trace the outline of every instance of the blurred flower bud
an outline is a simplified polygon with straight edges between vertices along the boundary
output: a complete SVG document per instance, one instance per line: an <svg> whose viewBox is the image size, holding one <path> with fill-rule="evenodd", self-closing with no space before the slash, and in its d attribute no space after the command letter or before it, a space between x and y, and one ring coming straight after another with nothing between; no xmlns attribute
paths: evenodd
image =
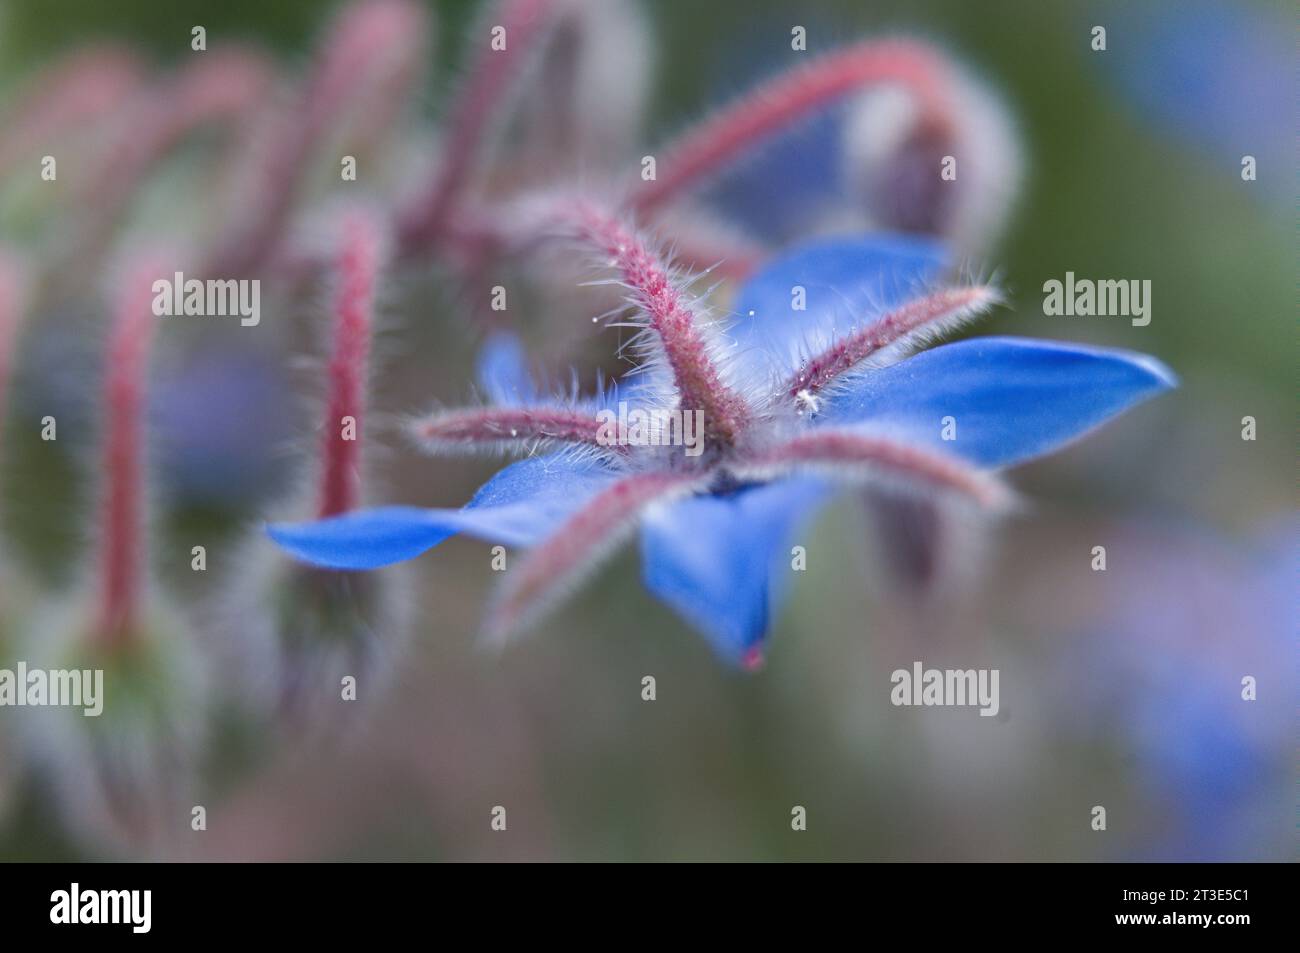
<svg viewBox="0 0 1300 953"><path fill-rule="evenodd" d="M536 75L514 106L515 124L501 174L510 187L552 181L557 176L594 176L625 161L641 135L654 59L649 28L641 7L630 0L569 0L558 4L553 27L536 68Z"/></svg>
<svg viewBox="0 0 1300 953"><path fill-rule="evenodd" d="M271 577L272 616L278 653L273 662L277 670L278 711L292 729L300 730L305 726L332 727L342 725L351 706L374 701L394 672L394 660L405 647L410 620L409 595L400 572L356 573L316 569L280 560L279 571Z"/></svg>
<svg viewBox="0 0 1300 953"><path fill-rule="evenodd" d="M871 88L859 96L849 113L844 132L844 179L864 205L875 226L885 230L923 233L945 237L960 251L986 247L1000 232L1020 184L1022 170L1018 138L1010 118L994 95L954 66L946 65L942 91L927 102L897 86Z"/></svg>
<svg viewBox="0 0 1300 953"><path fill-rule="evenodd" d="M154 595L119 644L106 644L96 636L94 588L78 599L50 603L35 615L22 650L28 671L81 673L83 706L19 708L24 750L51 789L56 810L68 829L98 851L158 857L173 856L180 841L189 834L190 806L194 804L206 741L207 691L193 633L182 617Z"/></svg>
<svg viewBox="0 0 1300 953"><path fill-rule="evenodd" d="M246 608L224 621L240 642L258 706L283 718L292 731L309 725L333 727L357 700L372 699L390 654L404 641L409 600L398 573L366 574L313 569L271 553L269 546L249 549L229 603ZM315 500L294 507L323 518L347 514L361 503L369 420L368 396L375 302L389 249L378 217L353 210L321 228L330 239L334 277L330 310L333 319L328 360L324 369L324 405L315 472Z"/></svg>

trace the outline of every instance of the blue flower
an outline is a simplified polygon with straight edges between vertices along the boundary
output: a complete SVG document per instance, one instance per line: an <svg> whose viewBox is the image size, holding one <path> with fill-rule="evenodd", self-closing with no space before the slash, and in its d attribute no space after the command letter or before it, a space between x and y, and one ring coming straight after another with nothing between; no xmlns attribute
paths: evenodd
<svg viewBox="0 0 1300 953"><path fill-rule="evenodd" d="M1257 158L1261 187L1289 190L1286 176L1270 176L1265 170L1289 168L1292 132L1276 119L1291 107L1290 95L1277 78L1286 74L1294 59L1288 22L1268 9L1220 0L1190 0L1180 5L1178 17L1165 17L1132 5L1116 10L1111 34L1126 38L1113 44L1103 67L1098 57L1092 60L1149 124L1155 124L1185 139L1217 162L1228 161L1234 167L1248 154Z"/></svg>
<svg viewBox="0 0 1300 953"><path fill-rule="evenodd" d="M1122 860L1190 862L1260 861L1282 857L1286 819L1276 808L1292 780L1296 682L1293 656L1297 553L1295 524L1287 523L1263 537L1235 543L1205 533L1144 525L1125 531L1116 541L1125 553L1126 572L1108 576L1083 618L1065 630L1067 650L1051 670L1050 687L1070 716L1062 727L1078 745L1114 747L1141 796L1158 808L1162 822L1115 846Z"/></svg>
<svg viewBox="0 0 1300 953"><path fill-rule="evenodd" d="M506 447L531 454L496 473L463 509L379 508L306 524L271 526L269 534L295 557L325 567L365 570L414 557L458 532L508 546L531 547L524 561L510 570L488 616L487 632L498 639L528 624L585 576L618 545L638 534L645 586L701 632L723 659L748 667L756 663L786 585L791 544L800 529L840 486L868 486L912 497L950 499L979 510L999 511L1010 499L996 471L1058 449L1135 404L1174 385L1172 373L1152 358L1128 352L1004 337L962 340L912 354L918 346L993 305L998 295L987 286L939 286L947 256L935 242L895 236L826 240L800 246L768 264L737 292L731 326L709 320L705 303L688 293L637 234L617 220L586 209L576 216L575 233L617 271L636 313L641 364L630 381L591 403L539 401L516 350L503 340L490 345L481 366L486 392L505 403L437 414L417 424L416 432L435 451ZM647 439L602 428L614 404L658 418ZM676 412L699 412L704 446L661 445Z"/></svg>

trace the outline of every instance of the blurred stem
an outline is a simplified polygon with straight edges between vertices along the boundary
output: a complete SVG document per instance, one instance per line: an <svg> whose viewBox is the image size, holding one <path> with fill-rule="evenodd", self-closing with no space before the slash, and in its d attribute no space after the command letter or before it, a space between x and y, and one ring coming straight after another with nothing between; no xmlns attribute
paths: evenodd
<svg viewBox="0 0 1300 953"><path fill-rule="evenodd" d="M461 196L466 182L483 145L489 126L498 116L528 57L538 45L538 39L553 22L558 0L499 0L482 22L503 30L504 48L496 48L488 42L494 38L485 30L474 38L480 49L450 109L443 155L426 196L400 225L399 242L406 249L423 247L441 238Z"/></svg>
<svg viewBox="0 0 1300 953"><path fill-rule="evenodd" d="M877 84L898 83L916 94L924 123L945 129L952 125L946 88L947 76L940 54L924 45L908 41L867 41L817 59L807 67L789 71L762 85L687 132L665 148L658 166L665 174L640 186L630 198L630 207L641 214L651 212L687 191L756 144L844 96Z"/></svg>
<svg viewBox="0 0 1300 953"><path fill-rule="evenodd" d="M100 515L101 539L101 603L96 638L106 646L121 648L131 639L136 616L144 549L142 519L143 473L143 427L146 373L156 322L152 309L152 281L164 271L142 263L128 271L119 299L109 342L105 383L106 434L104 445L103 470L107 486Z"/></svg>
<svg viewBox="0 0 1300 953"><path fill-rule="evenodd" d="M0 454L3 450L3 430L7 405L8 384L19 323L24 309L23 278L20 268L13 256L0 247Z"/></svg>

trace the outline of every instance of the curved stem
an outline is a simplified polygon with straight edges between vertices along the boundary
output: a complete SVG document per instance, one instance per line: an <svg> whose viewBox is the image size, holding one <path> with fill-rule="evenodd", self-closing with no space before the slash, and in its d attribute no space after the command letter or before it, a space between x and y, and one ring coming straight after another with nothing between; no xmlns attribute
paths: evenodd
<svg viewBox="0 0 1300 953"><path fill-rule="evenodd" d="M271 69L258 55L234 49L209 53L139 95L125 112L127 123L100 158L98 167L79 191L77 201L87 212L82 232L70 255L84 260L94 255L108 238L111 229L133 197L147 181L148 174L190 133L208 124L237 123L247 115L265 95L270 83Z"/></svg>
<svg viewBox="0 0 1300 953"><path fill-rule="evenodd" d="M819 58L806 67L785 73L757 88L665 147L658 169L663 176L640 186L631 196L629 206L637 212L647 213L669 202L741 154L746 149L835 100L873 84L897 81L915 92L926 120L946 124L948 106L943 92L946 81L942 61L935 51L914 41L867 41Z"/></svg>
<svg viewBox="0 0 1300 953"><path fill-rule="evenodd" d="M5 134L0 140L0 177L6 176L17 162L78 123L91 121L122 105L140 83L141 68L132 53L115 47L95 46L71 54L34 78L19 95L19 105L3 116Z"/></svg>
<svg viewBox="0 0 1300 953"><path fill-rule="evenodd" d="M539 37L551 23L557 0L500 0L482 22L503 30L504 48L492 48L492 36L486 30L475 38L479 51L451 109L441 161L426 195L399 224L398 244L405 250L421 247L440 238L459 201L475 161L484 145L487 130L520 74Z"/></svg>

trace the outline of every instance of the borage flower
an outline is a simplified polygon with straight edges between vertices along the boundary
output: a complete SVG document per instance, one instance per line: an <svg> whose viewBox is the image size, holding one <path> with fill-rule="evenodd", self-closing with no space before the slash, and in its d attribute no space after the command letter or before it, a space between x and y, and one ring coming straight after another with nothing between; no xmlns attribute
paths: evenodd
<svg viewBox="0 0 1300 953"><path fill-rule="evenodd" d="M616 218L580 205L568 227L616 271L637 314L639 367L626 401L639 409L700 412L705 451L692 457L683 446L609 445L593 408L532 401L526 384L517 384L518 403L441 413L417 424L416 433L436 450L508 447L532 454L497 473L463 509L377 508L310 523L269 527L271 537L301 560L333 568L368 569L411 558L458 532L532 551L508 575L488 615L487 637L498 641L533 622L638 528L645 585L702 632L723 658L750 668L759 662L772 611L781 602L792 534L842 485L874 486L905 496L952 498L981 513L1004 510L1011 498L995 471L1056 449L1136 403L1173 385L1172 374L1157 361L1134 353L1012 338L965 339L906 356L918 345L992 306L998 293L983 285L938 286L947 264L943 247L924 239L893 237L823 240L793 250L768 264L738 291L731 327L710 319L708 307L636 232ZM492 392L509 392L498 369Z"/></svg>

